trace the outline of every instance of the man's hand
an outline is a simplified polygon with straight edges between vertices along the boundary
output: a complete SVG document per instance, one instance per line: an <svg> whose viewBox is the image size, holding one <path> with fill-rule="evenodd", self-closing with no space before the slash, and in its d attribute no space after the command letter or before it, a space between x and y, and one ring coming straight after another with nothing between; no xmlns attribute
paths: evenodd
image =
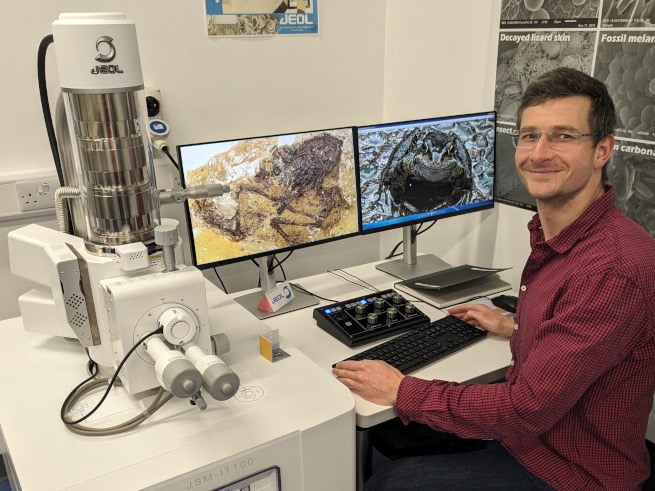
<svg viewBox="0 0 655 491"><path fill-rule="evenodd" d="M356 394L371 402L382 405L394 405L396 401L400 383L404 376L401 372L382 361L376 360L364 360L362 361L342 361L337 363L332 372L339 380Z"/></svg>
<svg viewBox="0 0 655 491"><path fill-rule="evenodd" d="M514 320L501 314L494 310L484 305L478 304L464 304L449 308L448 313L472 325L483 329L504 338L510 338L514 331Z"/></svg>

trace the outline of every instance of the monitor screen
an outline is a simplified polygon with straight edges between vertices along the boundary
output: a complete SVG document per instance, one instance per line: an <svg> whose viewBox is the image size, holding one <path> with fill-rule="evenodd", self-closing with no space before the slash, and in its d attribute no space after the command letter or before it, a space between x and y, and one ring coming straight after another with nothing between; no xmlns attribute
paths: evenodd
<svg viewBox="0 0 655 491"><path fill-rule="evenodd" d="M325 130L178 146L178 154L185 187L217 183L229 185L230 192L220 197L188 200L186 207L194 264L202 268L263 256L359 234L357 173L353 128Z"/></svg>
<svg viewBox="0 0 655 491"><path fill-rule="evenodd" d="M495 112L472 114L396 123L374 125L357 128L357 144L361 201L361 225L363 233L374 232L434 220L439 218L493 207L493 197L495 157Z"/></svg>

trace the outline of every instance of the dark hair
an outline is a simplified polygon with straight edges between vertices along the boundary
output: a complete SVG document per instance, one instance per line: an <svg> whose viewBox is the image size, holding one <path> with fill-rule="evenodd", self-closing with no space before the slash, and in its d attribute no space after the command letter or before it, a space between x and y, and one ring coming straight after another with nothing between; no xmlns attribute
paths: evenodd
<svg viewBox="0 0 655 491"><path fill-rule="evenodd" d="M580 95L590 97L592 104L589 119L594 145L608 135L613 134L616 121L616 110L612 99L608 92L607 87L600 81L582 72L570 68L560 67L543 74L529 84L524 93L517 114L517 128L520 128L522 112L528 107L537 105L549 100L563 97Z"/></svg>

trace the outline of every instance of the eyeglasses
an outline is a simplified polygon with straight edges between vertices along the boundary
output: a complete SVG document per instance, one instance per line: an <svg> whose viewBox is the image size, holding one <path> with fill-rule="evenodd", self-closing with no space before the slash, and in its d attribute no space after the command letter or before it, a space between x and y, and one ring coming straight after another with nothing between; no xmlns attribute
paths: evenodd
<svg viewBox="0 0 655 491"><path fill-rule="evenodd" d="M580 141L584 137L593 136L593 133L580 133L574 130L556 130L544 133L538 130L527 130L519 132L518 136L512 136L512 142L516 148L525 149L530 149L535 148L542 135L545 135L552 149L561 150L568 148Z"/></svg>

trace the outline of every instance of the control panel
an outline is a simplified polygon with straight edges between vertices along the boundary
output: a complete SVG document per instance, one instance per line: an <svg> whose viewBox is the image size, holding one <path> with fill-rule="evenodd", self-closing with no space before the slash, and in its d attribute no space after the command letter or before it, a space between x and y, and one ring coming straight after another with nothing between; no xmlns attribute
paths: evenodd
<svg viewBox="0 0 655 491"><path fill-rule="evenodd" d="M390 289L316 308L312 314L319 327L350 347L355 347L382 339L417 326L428 324L431 320L412 303L394 290Z"/></svg>

